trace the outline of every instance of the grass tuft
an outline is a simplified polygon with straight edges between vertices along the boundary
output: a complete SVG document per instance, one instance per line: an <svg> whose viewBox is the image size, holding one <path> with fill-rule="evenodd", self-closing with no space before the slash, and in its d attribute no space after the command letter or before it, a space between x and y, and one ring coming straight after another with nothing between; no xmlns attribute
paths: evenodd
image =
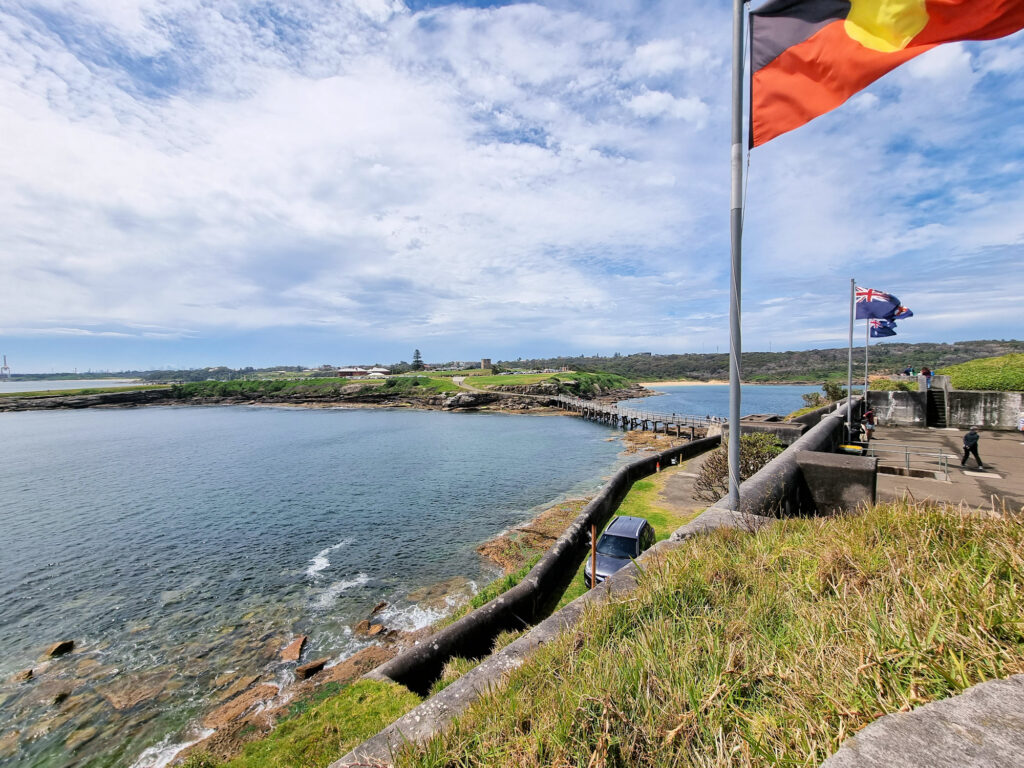
<svg viewBox="0 0 1024 768"><path fill-rule="evenodd" d="M625 600L591 609L577 628L541 648L498 689L484 696L447 731L421 747L405 747L394 763L399 766L494 766L565 765L707 766L818 765L839 743L878 717L953 695L976 683L1024 671L1024 530L1019 521L928 506L899 503L876 506L860 514L837 518L783 520L756 535L728 531L692 540L643 574L638 589Z"/></svg>

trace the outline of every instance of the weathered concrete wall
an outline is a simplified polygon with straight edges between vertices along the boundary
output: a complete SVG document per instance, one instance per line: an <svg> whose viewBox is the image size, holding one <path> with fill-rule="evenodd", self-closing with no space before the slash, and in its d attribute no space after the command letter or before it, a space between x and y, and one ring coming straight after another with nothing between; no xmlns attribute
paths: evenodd
<svg viewBox="0 0 1024 768"><path fill-rule="evenodd" d="M790 447L742 484L741 489L739 513L746 516L761 516L774 517L816 513L815 504L796 460L799 451L810 451L832 453L845 438L846 400L824 418L795 442ZM855 396L852 400L852 411L855 419L859 418L862 403L861 398ZM728 509L726 500L722 499L713 506L720 509Z"/></svg>
<svg viewBox="0 0 1024 768"><path fill-rule="evenodd" d="M875 410L877 423L882 426L904 426L925 427L927 423L926 415L927 411L927 391L914 392L894 391L868 391L868 401L871 407Z"/></svg>
<svg viewBox="0 0 1024 768"><path fill-rule="evenodd" d="M473 659L489 652L497 635L505 630L520 630L535 623L547 614L561 597L588 551L591 525L604 526L634 482L655 472L657 463L666 466L674 459L688 459L720 444L719 436L694 441L679 447L646 456L620 468L519 584L419 644L403 652L371 673L371 677L392 679L423 695L439 676L445 663L454 655Z"/></svg>
<svg viewBox="0 0 1024 768"><path fill-rule="evenodd" d="M964 429L974 425L990 429L1016 430L1020 416L1024 411L1024 392L1001 392L950 390L946 392L947 426ZM876 412L876 417L880 425L923 427L927 425L927 391L905 392L900 391L882 392L870 391L869 402Z"/></svg>
<svg viewBox="0 0 1024 768"><path fill-rule="evenodd" d="M817 513L824 514L854 510L863 505L873 504L876 500L878 458L806 451L798 451L795 457Z"/></svg>
<svg viewBox="0 0 1024 768"><path fill-rule="evenodd" d="M808 429L808 425L800 422L772 422L748 421L740 420L741 435L764 433L772 434L781 445L788 446L796 442ZM728 424L722 424L723 439L727 440L729 432Z"/></svg>
<svg viewBox="0 0 1024 768"><path fill-rule="evenodd" d="M803 424L810 428L817 425L824 416L835 411L838 407L838 403L830 403L800 416L789 421Z"/></svg>
<svg viewBox="0 0 1024 768"><path fill-rule="evenodd" d="M947 426L966 429L973 425L994 429L1016 430L1018 426L1018 419L1024 411L1024 392L1000 392L953 390L947 394L948 411Z"/></svg>

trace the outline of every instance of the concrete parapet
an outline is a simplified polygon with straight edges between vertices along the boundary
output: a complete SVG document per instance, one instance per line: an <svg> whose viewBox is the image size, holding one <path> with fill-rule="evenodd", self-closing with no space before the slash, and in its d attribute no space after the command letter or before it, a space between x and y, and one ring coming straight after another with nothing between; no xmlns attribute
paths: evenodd
<svg viewBox="0 0 1024 768"><path fill-rule="evenodd" d="M975 425L987 429L1014 430L1018 428L1019 419L1024 410L1024 392L948 390L945 394L946 411L945 415L947 427L965 429ZM927 425L927 391L914 392L892 391L870 391L869 403L875 410L878 423L887 426L923 427Z"/></svg>
<svg viewBox="0 0 1024 768"><path fill-rule="evenodd" d="M799 451L794 455L817 514L828 514L844 511L851 511L860 506L875 503L877 495L877 458L807 451Z"/></svg>
<svg viewBox="0 0 1024 768"><path fill-rule="evenodd" d="M924 427L927 423L927 392L883 391L868 391L868 401L871 407L875 410L877 423L884 426L909 426Z"/></svg>
<svg viewBox="0 0 1024 768"><path fill-rule="evenodd" d="M889 714L870 724L856 735L842 743L838 751L822 763L821 768L962 768L966 766L1020 766L1024 759L1024 676L1019 674L1003 680L994 680L977 685L954 697L931 703L910 712Z"/></svg>
<svg viewBox="0 0 1024 768"><path fill-rule="evenodd" d="M372 672L369 676L396 681L423 695L440 675L445 663L454 656L477 658L489 653L494 640L502 631L519 630L530 626L545 616L561 597L587 552L591 525L602 527L611 516L634 482L655 472L658 464L666 466L674 459L687 459L717 446L721 438L711 436L678 447L643 457L619 469L520 583L417 645L404 651Z"/></svg>
<svg viewBox="0 0 1024 768"><path fill-rule="evenodd" d="M784 422L749 421L744 419L740 425L742 435L765 433L773 435L780 444L788 446L796 442L809 428L807 424L799 422ZM728 439L729 429L727 424L722 424L723 439Z"/></svg>

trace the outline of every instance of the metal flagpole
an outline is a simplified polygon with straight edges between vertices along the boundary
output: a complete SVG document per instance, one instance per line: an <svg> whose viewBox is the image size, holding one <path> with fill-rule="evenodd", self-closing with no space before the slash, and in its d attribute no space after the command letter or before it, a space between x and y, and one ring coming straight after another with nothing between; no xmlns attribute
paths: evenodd
<svg viewBox="0 0 1024 768"><path fill-rule="evenodd" d="M855 279L851 277L850 294L850 310L849 333L848 360L848 377L847 400L847 441L852 441L852 355L854 324L855 284Z"/></svg>
<svg viewBox="0 0 1024 768"><path fill-rule="evenodd" d="M730 510L740 510L740 475L739 466L740 424L741 288L742 194L743 173L742 162L743 129L744 21L745 0L733 0L733 56L730 231L731 237L730 343L730 380L728 456L729 478L727 498Z"/></svg>
<svg viewBox="0 0 1024 768"><path fill-rule="evenodd" d="M865 317L865 356L864 379L864 402L866 408L869 384L868 361L870 337L869 333L870 327L870 319Z"/></svg>

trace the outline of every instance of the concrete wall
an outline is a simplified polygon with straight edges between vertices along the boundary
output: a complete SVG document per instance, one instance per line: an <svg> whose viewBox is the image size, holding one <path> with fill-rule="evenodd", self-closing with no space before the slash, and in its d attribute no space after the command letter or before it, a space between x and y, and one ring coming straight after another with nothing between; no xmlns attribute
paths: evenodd
<svg viewBox="0 0 1024 768"><path fill-rule="evenodd" d="M946 394L946 419L948 427L967 429L974 424L988 429L1016 430L1020 416L1024 411L1024 392L1004 392L948 390ZM869 403L875 410L878 423L882 425L926 427L927 391L905 392L900 391L886 392L870 391Z"/></svg>
<svg viewBox="0 0 1024 768"><path fill-rule="evenodd" d="M369 676L394 680L422 695L440 675L443 665L453 656L476 658L489 653L496 635L505 630L519 630L534 624L548 614L560 598L589 550L590 525L604 526L634 482L655 472L657 463L667 467L673 459L687 459L716 447L721 442L718 436L694 441L679 447L643 457L619 469L520 583L417 645L404 651L375 670Z"/></svg>
<svg viewBox="0 0 1024 768"><path fill-rule="evenodd" d="M740 420L741 435L764 433L771 434L775 437L777 443L786 446L792 445L807 431L808 427L805 423L793 422L772 422L748 421ZM727 424L722 424L721 429L723 439L728 440L729 429Z"/></svg>
<svg viewBox="0 0 1024 768"><path fill-rule="evenodd" d="M789 421L806 425L808 427L812 427L818 424L824 416L836 410L838 403L830 403L821 407L795 418Z"/></svg>
<svg viewBox="0 0 1024 768"><path fill-rule="evenodd" d="M947 395L948 414L947 419L947 426L966 429L973 425L980 426L989 429L1017 430L1019 416L1024 413L1024 392L1000 392L952 390Z"/></svg>
<svg viewBox="0 0 1024 768"><path fill-rule="evenodd" d="M846 403L844 399L839 407L826 415L813 427L776 458L742 484L739 513L743 515L773 517L812 514L817 511L813 497L796 460L799 451L811 451L832 453L845 438ZM859 418L862 402L860 397L853 397L852 402L854 419ZM719 509L729 509L725 498L712 506Z"/></svg>
<svg viewBox="0 0 1024 768"><path fill-rule="evenodd" d="M869 391L868 400L871 407L875 410L877 423L882 426L902 426L923 427L927 426L926 416L927 410L927 395L926 391L916 392L892 391Z"/></svg>
<svg viewBox="0 0 1024 768"><path fill-rule="evenodd" d="M814 511L818 514L828 514L853 511L862 506L876 503L878 458L806 451L798 451L795 458L814 505Z"/></svg>

